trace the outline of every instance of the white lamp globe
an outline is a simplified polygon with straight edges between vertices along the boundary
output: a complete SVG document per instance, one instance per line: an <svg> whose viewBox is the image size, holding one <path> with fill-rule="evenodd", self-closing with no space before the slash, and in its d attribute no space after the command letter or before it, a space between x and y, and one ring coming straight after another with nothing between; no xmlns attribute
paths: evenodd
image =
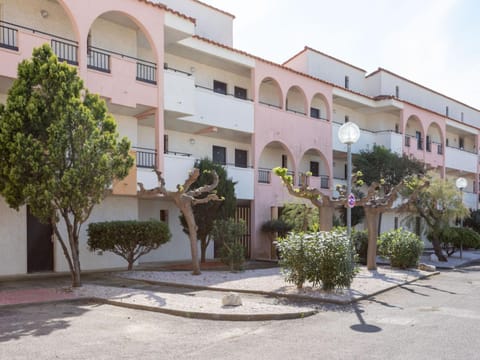
<svg viewBox="0 0 480 360"><path fill-rule="evenodd" d="M456 180L456 187L459 189L465 189L467 185L467 180L465 178L461 177Z"/></svg>
<svg viewBox="0 0 480 360"><path fill-rule="evenodd" d="M353 144L357 142L360 136L360 130L358 126L354 123L352 122L347 122L340 127L338 131L338 137L341 143L346 144Z"/></svg>

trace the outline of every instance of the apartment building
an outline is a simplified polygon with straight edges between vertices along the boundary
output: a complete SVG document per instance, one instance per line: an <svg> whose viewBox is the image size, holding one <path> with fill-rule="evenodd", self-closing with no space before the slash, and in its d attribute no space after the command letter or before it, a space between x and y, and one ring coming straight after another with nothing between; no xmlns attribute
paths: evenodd
<svg viewBox="0 0 480 360"><path fill-rule="evenodd" d="M478 123L480 111L383 69L367 75L364 70L307 47L283 64L277 64L233 48L233 15L195 0L106 0L91 2L72 0L0 0L0 101L4 102L15 78L18 63L31 55L33 48L48 42L60 60L76 66L87 87L104 98L110 111L117 121L120 134L131 139L136 163L129 176L114 186L112 195L96 208L89 221L155 218L167 221L173 235L171 241L142 258L141 262L186 260L190 258L189 244L178 220L179 212L170 201L163 199L146 199L137 195L137 182L150 189L158 185L153 168L161 169L170 189L183 182L196 159L208 157L225 166L230 177L236 182L237 216L248 221L248 234L244 240L250 258L270 258L271 250L268 238L259 228L285 203L292 200L277 177L270 170L277 166L289 167L297 184L306 179L301 174L312 172L309 185L332 195L336 184L345 182L346 148L337 139L338 127L346 121L353 121L361 127L360 141L353 146L354 153L377 144L416 157L436 168L446 178L465 177L468 181L465 200L470 208L478 208ZM0 275L11 275L42 271L69 271L61 250L52 239L51 229L41 225L23 208L17 213L0 198ZM122 267L125 263L113 254L88 252L84 228L81 243L81 262L83 270ZM395 227L395 216L382 223L385 228ZM212 259L215 249L211 245L206 256ZM328 224L331 216L321 220Z"/></svg>

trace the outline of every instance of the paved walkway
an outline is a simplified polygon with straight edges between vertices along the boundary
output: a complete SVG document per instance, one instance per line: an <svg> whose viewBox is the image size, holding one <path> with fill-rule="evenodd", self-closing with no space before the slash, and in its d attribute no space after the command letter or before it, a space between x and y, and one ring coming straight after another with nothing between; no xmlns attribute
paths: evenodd
<svg viewBox="0 0 480 360"><path fill-rule="evenodd" d="M284 281L279 268L248 270L238 273L233 273L226 271L204 271L200 276L192 276L188 271L158 271L154 270L92 274L83 276L83 286L72 290L69 286L69 277L32 277L22 280L0 282L0 312L2 307L60 301L92 301L189 317L228 320L270 320L295 318L308 316L316 313L321 303L328 302L343 305L366 298L400 285L436 274L413 270L404 271L381 266L375 271L369 271L362 267L349 289L330 292L325 292L308 284L301 290ZM222 306L222 299L226 292L235 292L241 294L242 306ZM455 267L480 258L480 252L464 252L463 259L452 258Z"/></svg>

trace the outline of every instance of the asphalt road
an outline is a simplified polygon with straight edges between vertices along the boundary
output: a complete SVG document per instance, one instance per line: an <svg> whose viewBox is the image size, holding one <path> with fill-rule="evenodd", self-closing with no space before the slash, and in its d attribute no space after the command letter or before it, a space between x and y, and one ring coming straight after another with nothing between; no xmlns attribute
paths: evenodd
<svg viewBox="0 0 480 360"><path fill-rule="evenodd" d="M148 312L94 304L56 304L13 308L0 310L0 359L70 359L278 359L480 359L480 265L452 271L393 290L350 307L321 306L319 314L305 319L264 322L229 322L189 319Z"/></svg>

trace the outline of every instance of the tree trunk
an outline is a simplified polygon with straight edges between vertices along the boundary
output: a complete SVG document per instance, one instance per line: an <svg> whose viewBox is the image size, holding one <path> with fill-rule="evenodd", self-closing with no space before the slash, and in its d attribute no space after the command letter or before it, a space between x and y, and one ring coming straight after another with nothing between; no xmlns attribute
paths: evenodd
<svg viewBox="0 0 480 360"><path fill-rule="evenodd" d="M206 261L206 250L208 246L207 239L205 238L203 239L201 239L201 258L200 262L203 263L207 262Z"/></svg>
<svg viewBox="0 0 480 360"><path fill-rule="evenodd" d="M333 207L329 206L323 206L318 208L319 212L320 219L319 220L319 227L321 231L329 231L332 229L333 221Z"/></svg>
<svg viewBox="0 0 480 360"><path fill-rule="evenodd" d="M444 255L439 239L438 241L438 237L436 234L432 234L432 244L434 248L435 254L441 262L447 262L448 260L446 256Z"/></svg>
<svg viewBox="0 0 480 360"><path fill-rule="evenodd" d="M82 286L81 281L81 272L79 255L77 251L72 251L72 256L73 266L74 268L72 274L72 287L80 287Z"/></svg>
<svg viewBox="0 0 480 360"><path fill-rule="evenodd" d="M197 232L197 227L195 221L193 212L190 205L190 207L184 206L182 210L186 220L189 232L189 237L191 249L192 265L193 270L192 273L194 275L200 275L201 273L198 259L197 240L196 236Z"/></svg>
<svg viewBox="0 0 480 360"><path fill-rule="evenodd" d="M377 233L379 218L378 213L367 207L365 207L365 217L367 225L368 235L367 265L367 270L375 270L377 267L376 263L377 249Z"/></svg>

